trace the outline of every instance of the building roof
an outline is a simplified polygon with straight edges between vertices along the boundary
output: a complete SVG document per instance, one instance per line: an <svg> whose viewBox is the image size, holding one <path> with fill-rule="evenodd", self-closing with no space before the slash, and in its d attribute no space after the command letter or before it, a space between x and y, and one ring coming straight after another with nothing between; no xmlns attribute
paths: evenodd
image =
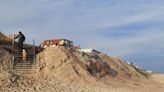
<svg viewBox="0 0 164 92"><path fill-rule="evenodd" d="M47 41L55 41L66 40L70 41L71 40L65 39L51 39L49 40L44 40L44 42ZM72 42L73 41L71 41L71 42Z"/></svg>

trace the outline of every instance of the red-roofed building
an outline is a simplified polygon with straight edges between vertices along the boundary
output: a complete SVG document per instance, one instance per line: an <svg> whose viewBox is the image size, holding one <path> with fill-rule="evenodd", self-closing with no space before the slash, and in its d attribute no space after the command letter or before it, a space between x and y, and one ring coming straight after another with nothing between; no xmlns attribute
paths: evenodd
<svg viewBox="0 0 164 92"><path fill-rule="evenodd" d="M42 45L41 47L43 48L50 47L63 46L67 48L69 47L73 47L73 42L69 40L65 39L55 39L53 40L45 40Z"/></svg>

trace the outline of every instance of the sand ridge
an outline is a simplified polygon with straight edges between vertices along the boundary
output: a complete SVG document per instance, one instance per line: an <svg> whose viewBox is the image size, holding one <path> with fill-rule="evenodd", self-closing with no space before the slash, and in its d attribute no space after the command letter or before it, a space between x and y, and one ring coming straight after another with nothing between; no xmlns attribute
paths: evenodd
<svg viewBox="0 0 164 92"><path fill-rule="evenodd" d="M14 75L10 70L11 54L7 51L1 48L0 51L0 92L110 92L108 91L117 92L154 92L158 91L159 92L163 92L164 89L162 84L152 80L150 75L143 71L137 69L129 65L122 60L116 57L112 57L102 53L87 53L79 52L73 49L66 49L62 47L58 47L56 48L48 48L39 53L38 54L36 59L37 61L37 69L35 72L28 75L21 75L23 76ZM153 78L158 78L158 75L157 77L151 77Z"/></svg>

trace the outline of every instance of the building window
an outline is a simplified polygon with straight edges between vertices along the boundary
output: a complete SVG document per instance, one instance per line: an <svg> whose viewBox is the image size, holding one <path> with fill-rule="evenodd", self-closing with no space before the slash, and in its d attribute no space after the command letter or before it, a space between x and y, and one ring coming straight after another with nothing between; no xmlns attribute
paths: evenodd
<svg viewBox="0 0 164 92"><path fill-rule="evenodd" d="M47 41L47 45L48 44L51 42Z"/></svg>
<svg viewBox="0 0 164 92"><path fill-rule="evenodd" d="M50 44L53 44L52 40L51 42L50 40Z"/></svg>

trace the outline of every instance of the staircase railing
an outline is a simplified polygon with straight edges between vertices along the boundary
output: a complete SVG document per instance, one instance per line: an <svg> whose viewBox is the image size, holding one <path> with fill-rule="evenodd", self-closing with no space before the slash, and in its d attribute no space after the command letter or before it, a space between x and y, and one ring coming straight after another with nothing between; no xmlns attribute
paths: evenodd
<svg viewBox="0 0 164 92"><path fill-rule="evenodd" d="M26 63L28 64L28 62L32 62L30 63L32 67L33 65L36 70L36 62L35 57L36 59L35 45L35 40L33 40L33 45L29 45L25 44L27 45L24 44L24 46L26 49L27 53L29 52L31 54L27 54L27 61L26 62L25 64L22 58L22 51L19 52L14 38L15 38L15 34L12 42L12 58L11 67L11 71L14 72L15 67L16 69L16 64L18 64L18 61L20 65L22 62L22 65L25 65L23 66L22 67L23 70L24 68L25 67L26 67ZM21 68L21 66L20 68L19 66L20 70ZM27 70L28 72L28 69Z"/></svg>

